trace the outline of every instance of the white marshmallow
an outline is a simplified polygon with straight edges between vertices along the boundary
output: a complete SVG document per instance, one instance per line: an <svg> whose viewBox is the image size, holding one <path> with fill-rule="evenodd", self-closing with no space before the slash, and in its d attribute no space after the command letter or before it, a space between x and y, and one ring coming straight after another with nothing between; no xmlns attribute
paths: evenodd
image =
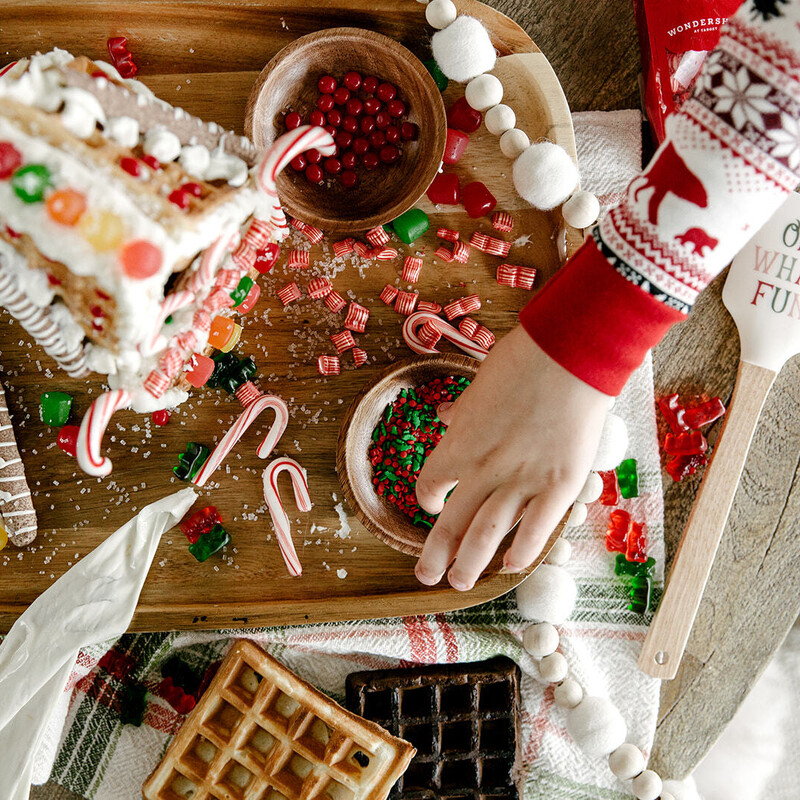
<svg viewBox="0 0 800 800"><path fill-rule="evenodd" d="M578 169L569 154L560 146L548 141L533 143L516 158L513 167L513 181L518 194L534 207L543 210L549 210L561 204L573 191L578 182Z"/></svg>
<svg viewBox="0 0 800 800"><path fill-rule="evenodd" d="M138 122L134 118L126 116L115 117L109 118L104 126L104 135L121 146L133 149L138 143L140 130Z"/></svg>
<svg viewBox="0 0 800 800"><path fill-rule="evenodd" d="M187 173L193 176L203 177L210 164L211 156L208 148L202 145L186 145L182 147L179 162Z"/></svg>
<svg viewBox="0 0 800 800"><path fill-rule="evenodd" d="M443 74L453 81L465 83L475 77L493 69L496 61L496 54L487 30L479 20L466 15L461 15L445 28L437 32L432 38L433 57Z"/></svg>
<svg viewBox="0 0 800 800"><path fill-rule="evenodd" d="M154 157L160 162L165 163L173 161L181 154L181 144L179 138L172 132L162 128L153 128L145 134L143 145L143 149L145 153Z"/></svg>

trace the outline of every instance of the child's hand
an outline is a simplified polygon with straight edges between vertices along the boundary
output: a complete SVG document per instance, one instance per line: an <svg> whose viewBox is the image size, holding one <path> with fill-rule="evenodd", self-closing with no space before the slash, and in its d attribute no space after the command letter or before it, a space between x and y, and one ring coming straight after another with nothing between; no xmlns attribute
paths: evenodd
<svg viewBox="0 0 800 800"><path fill-rule="evenodd" d="M504 536L524 511L524 516L503 561L506 569L517 573L534 561L548 537L583 486L595 454L610 398L572 375L547 356L519 326L498 343L482 365L475 380L450 408L439 413L449 426L446 434L425 464L416 486L418 502L430 513L442 512L428 537L415 571L419 580L426 585L437 584L455 558L447 577L455 589L470 590L493 556ZM458 483L445 506L445 496Z"/></svg>

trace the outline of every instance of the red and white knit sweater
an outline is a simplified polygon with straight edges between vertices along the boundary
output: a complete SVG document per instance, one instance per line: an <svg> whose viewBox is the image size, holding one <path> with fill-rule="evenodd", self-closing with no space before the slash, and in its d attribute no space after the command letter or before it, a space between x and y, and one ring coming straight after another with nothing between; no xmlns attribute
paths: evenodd
<svg viewBox="0 0 800 800"><path fill-rule="evenodd" d="M691 99L666 121L666 138L645 171L628 186L625 199L594 228L591 237L519 315L522 325L545 352L580 379L609 395L618 395L631 373L673 324L685 319L700 291L722 270L800 182L800 0L747 0L723 29L718 47L708 58Z"/></svg>

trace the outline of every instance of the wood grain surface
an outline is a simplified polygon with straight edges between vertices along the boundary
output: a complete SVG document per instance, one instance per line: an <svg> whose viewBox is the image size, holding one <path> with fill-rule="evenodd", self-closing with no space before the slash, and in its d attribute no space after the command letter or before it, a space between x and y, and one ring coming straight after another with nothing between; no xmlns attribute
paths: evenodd
<svg viewBox="0 0 800 800"><path fill-rule="evenodd" d="M424 198L420 205L431 217L431 230L393 262L332 263L329 240L310 249L312 268L299 274L286 267L288 249L309 244L294 231L272 273L261 279L262 300L246 319L238 354L253 354L260 369L254 381L265 391L280 394L290 406L290 424L275 453L293 456L308 470L313 511L296 513L285 478L281 484L304 574L290 578L274 538L261 490L262 463L255 454L259 431L249 432L201 493L197 506L216 504L234 540L225 555L201 565L194 561L179 530L165 535L137 607L131 630L237 627L432 613L476 604L512 589L524 576L498 575L499 557L475 589L466 595L445 587L423 588L413 575L414 560L375 539L345 507L335 468L337 434L349 403L364 384L391 362L411 354L401 339L402 317L378 300L383 285L396 281L404 254L424 250L428 255L417 288L423 298L444 303L478 291L484 306L475 316L499 336L510 330L529 294L496 284L495 271L503 261L537 267L539 286L558 268L564 233L560 212L536 212L515 194L496 138L484 131L471 137L468 152L455 168L464 182L480 177L517 222L512 237L522 237L506 260L472 250L468 265L434 263L438 226L454 227L467 239L473 230L493 231L488 219L470 220L461 206L440 212ZM136 3L121 9L116 2L12 3L4 4L3 36L10 58L56 46L100 58L108 35L127 33L143 77L159 95L191 112L242 132L246 100L262 66L290 40L317 28L361 24L395 37L425 58L429 34L421 6L413 0L373 2L368 13L355 15L361 5L321 0L288 17L284 5L272 0L262 2ZM75 474L75 463L55 448L55 433L38 420L37 407L43 384L73 393L77 419L100 389L98 377L78 381L50 372L51 364L4 315L0 344L8 397L39 513L40 535L34 550L0 553L0 629L7 628L18 614L59 575L144 505L181 486L170 471L188 440L213 445L241 412L240 404L220 391L205 389L174 412L168 426L156 429L145 416L123 411L112 420L105 443L116 468L106 480ZM507 55L495 69L507 87L506 96L532 140L549 136L574 153L570 114L552 70L528 37L513 22L485 6L466 0L462 7L487 22L499 52ZM320 301L306 299L283 310L274 290L293 279L302 284L323 271L332 278L335 289L372 310L366 334L356 338L370 356L369 364L355 372L350 354L342 355L342 375L324 379L316 372L317 355L336 353L328 336L342 329L343 314L330 314ZM464 91L455 83L444 96L448 105ZM272 416L253 425L263 433ZM574 247L581 237L573 230L569 247Z"/></svg>

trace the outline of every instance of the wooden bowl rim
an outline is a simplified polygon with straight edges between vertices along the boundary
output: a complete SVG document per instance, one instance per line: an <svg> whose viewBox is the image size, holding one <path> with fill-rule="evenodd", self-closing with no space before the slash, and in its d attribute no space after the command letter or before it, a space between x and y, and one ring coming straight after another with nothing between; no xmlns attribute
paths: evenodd
<svg viewBox="0 0 800 800"><path fill-rule="evenodd" d="M316 224L327 232L350 233L368 230L391 221L415 206L424 195L440 169L446 144L446 112L442 95L433 78L419 58L408 48L393 38L369 29L348 26L327 28L311 32L292 41L276 53L262 69L251 89L245 110L244 129L246 136L259 147L255 134L254 119L264 100L263 88L273 72L297 51L321 40L328 42L340 39L364 38L364 34L368 34L371 41L380 42L397 58L412 70L424 86L432 102L431 119L442 123L429 125L433 137L432 156L429 164L420 166L421 178L416 181L411 180L403 181L403 192L398 195L394 203L380 212L361 219L343 220L325 217L318 213L316 219L304 221ZM278 193L281 203L290 215L294 217L291 200L287 202ZM263 149L267 148L277 139L277 131L274 136L264 144ZM405 186L423 186L420 191L409 192Z"/></svg>

